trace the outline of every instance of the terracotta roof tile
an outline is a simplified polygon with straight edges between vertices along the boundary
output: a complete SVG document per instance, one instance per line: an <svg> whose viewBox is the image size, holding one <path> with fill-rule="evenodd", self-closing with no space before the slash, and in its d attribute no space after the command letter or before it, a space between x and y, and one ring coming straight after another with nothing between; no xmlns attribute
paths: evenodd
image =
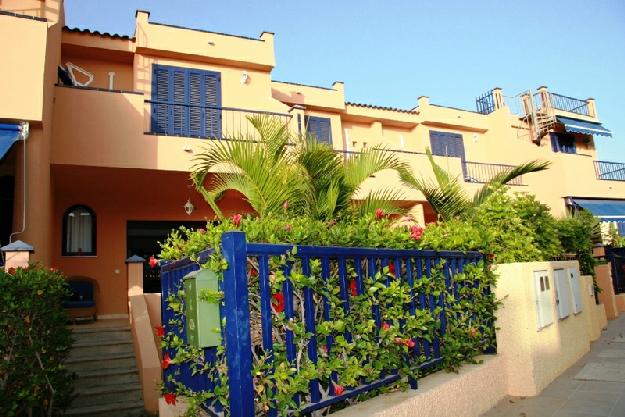
<svg viewBox="0 0 625 417"><path fill-rule="evenodd" d="M379 110L390 111L412 114L417 114L417 111L413 109L402 109L393 107L381 106L369 104L368 104L349 102L344 103L348 106L368 108Z"/></svg>
<svg viewBox="0 0 625 417"><path fill-rule="evenodd" d="M113 34L106 32L100 32L96 30L84 29L76 28L78 27L71 28L67 26L64 26L64 30L68 32L75 33L79 33L107 37L114 39L126 40L130 40L134 41L136 39L127 35Z"/></svg>

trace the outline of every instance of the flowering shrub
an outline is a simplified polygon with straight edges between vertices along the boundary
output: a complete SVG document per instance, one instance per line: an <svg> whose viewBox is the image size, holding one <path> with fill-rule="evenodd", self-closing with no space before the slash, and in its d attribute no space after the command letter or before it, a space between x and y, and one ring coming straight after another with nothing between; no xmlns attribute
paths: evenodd
<svg viewBox="0 0 625 417"><path fill-rule="evenodd" d="M68 292L63 276L57 272L40 267L11 269L10 274L0 270L0 416L47 416L62 415L62 410L69 404L72 387L72 379L63 366L63 362L69 352L71 345L71 333L66 326L66 316L62 306L62 300Z"/></svg>
<svg viewBox="0 0 625 417"><path fill-rule="evenodd" d="M494 277L482 263L476 266L467 265L463 273L455 276L459 291L446 287L441 265L433 269L430 278L417 279L412 287L407 283L405 265L377 266L373 274L358 286L355 261L347 261L348 290L351 294L349 315L343 310L337 264L331 262L329 278L323 280L321 261L310 259L310 274L304 274L301 263L294 254L269 258L273 348L271 352L263 351L260 339L260 292L258 259L248 258L248 280L252 321L253 369L257 415L265 415L269 407L276 407L281 416L300 408L293 398L301 397L300 405L305 403L311 381L318 380L322 397L340 394L359 385L363 380L374 381L395 369L402 378L399 383L381 390L398 389L406 385L408 379L424 375L417 367L427 360L425 347L418 348L417 340L425 340L432 345L438 339L442 362L429 370L444 368L454 370L464 362L470 361L494 343L493 327L495 304L493 296L484 289L494 284ZM406 249L419 249L428 232L417 226L393 226L393 222L377 210L372 216L348 221L326 222L302 218L246 218L235 216L217 225L210 225L200 233L184 229L173 233L163 245L162 257L166 259L180 259L210 247L216 250L205 266L219 273L227 267L218 250L222 232L235 229L245 231L248 242L285 243L299 245L380 247ZM216 362L210 366L204 362L202 353L187 346L171 329L182 324L184 292L180 290L169 297L168 305L178 318L169 323L162 339L163 346L176 354L164 356L164 365L190 363L195 371L203 374L217 386L212 391L192 392L170 374L168 384L174 390L165 390L166 399L187 396L192 407L205 402L227 404L227 379L223 345L217 348ZM312 290L314 306L330 305L331 316L325 316L322 308L318 308L315 316L318 360L316 364L309 360L307 351L312 335L306 332L303 316L304 289ZM286 319L283 283L288 277L293 285L295 317ZM416 300L414 294L422 295L432 310L423 307L413 314L405 307ZM286 346L287 334L291 334L297 350L295 363L290 362ZM433 302L445 293L449 304L445 311ZM445 314L447 325L446 334L441 335L440 315ZM289 276L285 275L283 267L288 261L291 266ZM369 267L364 263L358 267L365 271ZM372 317L372 308L378 312L377 318ZM273 357L273 365L267 360ZM331 338L332 344L325 343Z"/></svg>

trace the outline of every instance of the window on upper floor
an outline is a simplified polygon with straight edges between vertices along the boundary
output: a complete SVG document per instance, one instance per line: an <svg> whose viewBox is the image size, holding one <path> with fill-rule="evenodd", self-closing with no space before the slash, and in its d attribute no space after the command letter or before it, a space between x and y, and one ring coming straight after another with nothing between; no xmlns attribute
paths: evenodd
<svg viewBox="0 0 625 417"><path fill-rule="evenodd" d="M62 252L62 256L92 256L96 255L96 217L94 212L89 207L82 205L76 205L69 208L65 213L63 217Z"/></svg>
<svg viewBox="0 0 625 417"><path fill-rule="evenodd" d="M212 138L221 138L221 78L220 73L210 71L161 65L153 65L152 82L152 89L151 132L162 134L182 136Z"/></svg>
<svg viewBox="0 0 625 417"><path fill-rule="evenodd" d="M458 157L465 161L465 152L462 135L454 133L437 131L430 130L430 142L431 150L433 155L442 156Z"/></svg>
<svg viewBox="0 0 625 417"><path fill-rule="evenodd" d="M313 116L305 116L306 131L307 133L315 136L319 141L327 143L332 146L331 122L330 118L319 117Z"/></svg>
<svg viewBox="0 0 625 417"><path fill-rule="evenodd" d="M553 152L558 152L572 154L576 154L576 149L575 138L573 135L565 133L550 133L551 139L551 143Z"/></svg>

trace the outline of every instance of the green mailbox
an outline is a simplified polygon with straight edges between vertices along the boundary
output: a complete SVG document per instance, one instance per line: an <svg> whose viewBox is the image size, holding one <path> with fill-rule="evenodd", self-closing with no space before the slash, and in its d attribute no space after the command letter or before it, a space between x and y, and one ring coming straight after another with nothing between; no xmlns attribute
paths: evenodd
<svg viewBox="0 0 625 417"><path fill-rule="evenodd" d="M219 291L218 280L217 276L213 271L206 269L202 269L188 274L183 278L186 303L185 308L187 336L187 343L194 347L201 348L221 345L220 315L219 302L210 302L201 298L203 290L214 293Z"/></svg>

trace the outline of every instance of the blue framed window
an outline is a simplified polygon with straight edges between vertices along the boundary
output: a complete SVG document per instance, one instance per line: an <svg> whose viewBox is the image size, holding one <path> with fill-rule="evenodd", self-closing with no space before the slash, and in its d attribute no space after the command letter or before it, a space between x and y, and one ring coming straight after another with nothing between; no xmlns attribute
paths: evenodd
<svg viewBox="0 0 625 417"><path fill-rule="evenodd" d="M330 118L319 117L315 116L305 116L306 131L307 133L315 136L318 141L327 143L332 146L331 122Z"/></svg>
<svg viewBox="0 0 625 417"><path fill-rule="evenodd" d="M220 73L216 72L162 65L153 65L152 82L152 99L151 132L170 135L212 138L221 138L221 78Z"/></svg>
<svg viewBox="0 0 625 417"><path fill-rule="evenodd" d="M564 133L550 133L551 140L551 144L553 152L567 153L570 154L576 154L575 136Z"/></svg>
<svg viewBox="0 0 625 417"><path fill-rule="evenodd" d="M448 132L434 131L430 130L430 142L432 154L439 156L460 157L464 162L465 158L465 152L462 135Z"/></svg>

